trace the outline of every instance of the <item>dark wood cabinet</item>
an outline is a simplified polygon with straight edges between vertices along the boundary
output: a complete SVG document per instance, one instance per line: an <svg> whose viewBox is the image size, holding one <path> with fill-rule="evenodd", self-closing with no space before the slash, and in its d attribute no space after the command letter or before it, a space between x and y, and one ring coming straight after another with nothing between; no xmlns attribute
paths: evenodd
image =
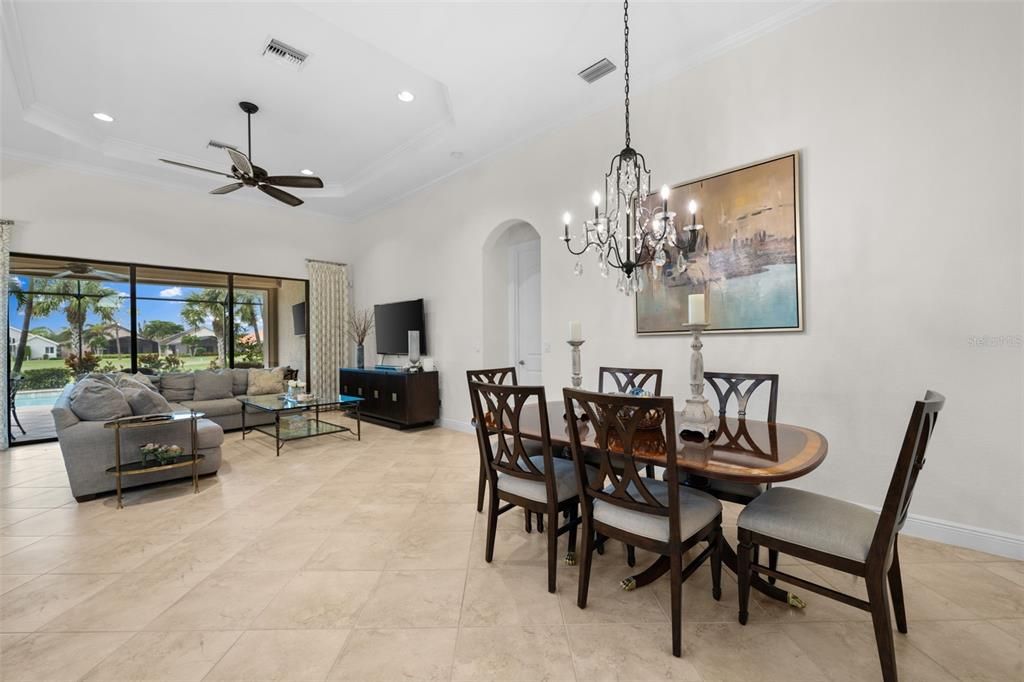
<svg viewBox="0 0 1024 682"><path fill-rule="evenodd" d="M437 372L418 372L414 373L380 370L365 370L342 368L340 372L340 393L365 398L359 410L362 416L401 428L431 424L439 418L439 389Z"/></svg>

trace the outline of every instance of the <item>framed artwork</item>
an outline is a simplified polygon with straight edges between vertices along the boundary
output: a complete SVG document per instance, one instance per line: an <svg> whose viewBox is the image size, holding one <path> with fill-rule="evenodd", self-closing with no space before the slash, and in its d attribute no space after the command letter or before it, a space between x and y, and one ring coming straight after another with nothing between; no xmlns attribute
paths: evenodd
<svg viewBox="0 0 1024 682"><path fill-rule="evenodd" d="M795 152L672 187L668 210L676 212L676 225L681 235L688 234L682 229L693 222L704 227L697 231L696 249L681 259L678 248L666 246L668 258L661 277L655 278L634 298L637 334L660 334L687 333L680 328L688 321L688 295L704 293L709 333L801 331L803 327L800 237L798 152ZM647 199L656 210L661 200L656 194ZM691 200L698 206L695 217L688 210Z"/></svg>

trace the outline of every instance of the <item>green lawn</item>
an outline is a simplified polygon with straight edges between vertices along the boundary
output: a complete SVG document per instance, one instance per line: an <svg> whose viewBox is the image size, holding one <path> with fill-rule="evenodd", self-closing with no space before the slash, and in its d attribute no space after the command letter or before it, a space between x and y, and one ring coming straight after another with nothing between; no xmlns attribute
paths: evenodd
<svg viewBox="0 0 1024 682"><path fill-rule="evenodd" d="M192 357L182 356L183 366L175 371L187 371L208 369L213 356L198 356ZM23 371L29 370L65 367L63 359L26 359L21 367ZM98 356L101 365L111 363L117 367L122 368L126 371L130 368L130 355L124 354L120 355L110 355Z"/></svg>

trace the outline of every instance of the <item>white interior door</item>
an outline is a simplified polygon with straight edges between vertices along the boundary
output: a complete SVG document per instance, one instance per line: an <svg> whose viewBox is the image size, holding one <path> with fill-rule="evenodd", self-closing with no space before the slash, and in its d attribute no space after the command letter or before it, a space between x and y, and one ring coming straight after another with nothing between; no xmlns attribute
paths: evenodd
<svg viewBox="0 0 1024 682"><path fill-rule="evenodd" d="M534 239L514 245L510 248L509 272L510 276L510 360L516 366L520 385L542 385L541 295L540 240Z"/></svg>

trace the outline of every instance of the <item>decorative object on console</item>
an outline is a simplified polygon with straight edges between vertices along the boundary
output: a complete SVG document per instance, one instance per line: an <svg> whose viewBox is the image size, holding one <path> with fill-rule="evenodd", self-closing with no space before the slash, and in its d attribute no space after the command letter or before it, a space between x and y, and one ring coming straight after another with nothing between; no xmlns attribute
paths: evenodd
<svg viewBox="0 0 1024 682"><path fill-rule="evenodd" d="M409 364L407 371L414 372L422 371L420 349L420 332L417 330L408 330Z"/></svg>
<svg viewBox="0 0 1024 682"><path fill-rule="evenodd" d="M699 434L704 439L710 440L714 438L719 420L710 407L704 395L704 372L701 335L708 325L705 321L685 325L684 330L691 332L690 385L692 395L687 400L681 418L681 437L695 437ZM698 303L703 307L703 295L690 295L691 304Z"/></svg>
<svg viewBox="0 0 1024 682"><path fill-rule="evenodd" d="M210 194L226 194L246 186L256 188L273 198L294 207L305 203L301 199L278 188L278 186L298 188L324 188L321 178L306 175L290 176L269 176L266 170L252 163L251 128L251 116L259 111L258 105L244 101L239 103L239 107L247 114L248 155L229 146L223 147L230 157L232 163L231 174L166 159L159 159L166 163L226 177L236 181L211 191Z"/></svg>
<svg viewBox="0 0 1024 682"><path fill-rule="evenodd" d="M574 273L581 276L583 267L580 257L588 251L596 252L600 274L607 278L609 267L621 270L616 287L620 292L630 295L643 291L647 283L646 267L650 265L655 279L667 261L666 245L676 246L677 237L673 213L668 210L668 186L662 187L662 207L653 211L647 204L647 197L650 192L651 171L647 168L644 156L631 147L630 127L629 4L626 0L624 6L625 147L613 157L604 184L604 213L601 212L601 194L593 192L594 216L585 222L583 233L576 239L570 233L571 214L564 213L564 241L569 252L577 257ZM579 248L572 247L575 240Z"/></svg>
<svg viewBox="0 0 1024 682"><path fill-rule="evenodd" d="M145 467L150 460L155 460L156 465L163 465L169 463L179 456L183 453L183 449L177 445L160 444L150 442L140 447L140 452L142 456L141 463Z"/></svg>
<svg viewBox="0 0 1024 682"><path fill-rule="evenodd" d="M374 311L368 309L354 310L350 317L347 333L352 340L356 345L356 366L360 369L364 369L365 357L365 350L364 348L365 340L374 327L375 322Z"/></svg>
<svg viewBox="0 0 1024 682"><path fill-rule="evenodd" d="M688 294L705 293L711 321L705 332L772 331L798 331L802 329L802 300L798 174L799 158L797 152L673 187L669 208L690 206L690 228L690 238L665 246L668 256L657 285L640 291L635 301L636 333L686 333L685 324L695 322L687 317ZM698 205L706 208L696 220Z"/></svg>

